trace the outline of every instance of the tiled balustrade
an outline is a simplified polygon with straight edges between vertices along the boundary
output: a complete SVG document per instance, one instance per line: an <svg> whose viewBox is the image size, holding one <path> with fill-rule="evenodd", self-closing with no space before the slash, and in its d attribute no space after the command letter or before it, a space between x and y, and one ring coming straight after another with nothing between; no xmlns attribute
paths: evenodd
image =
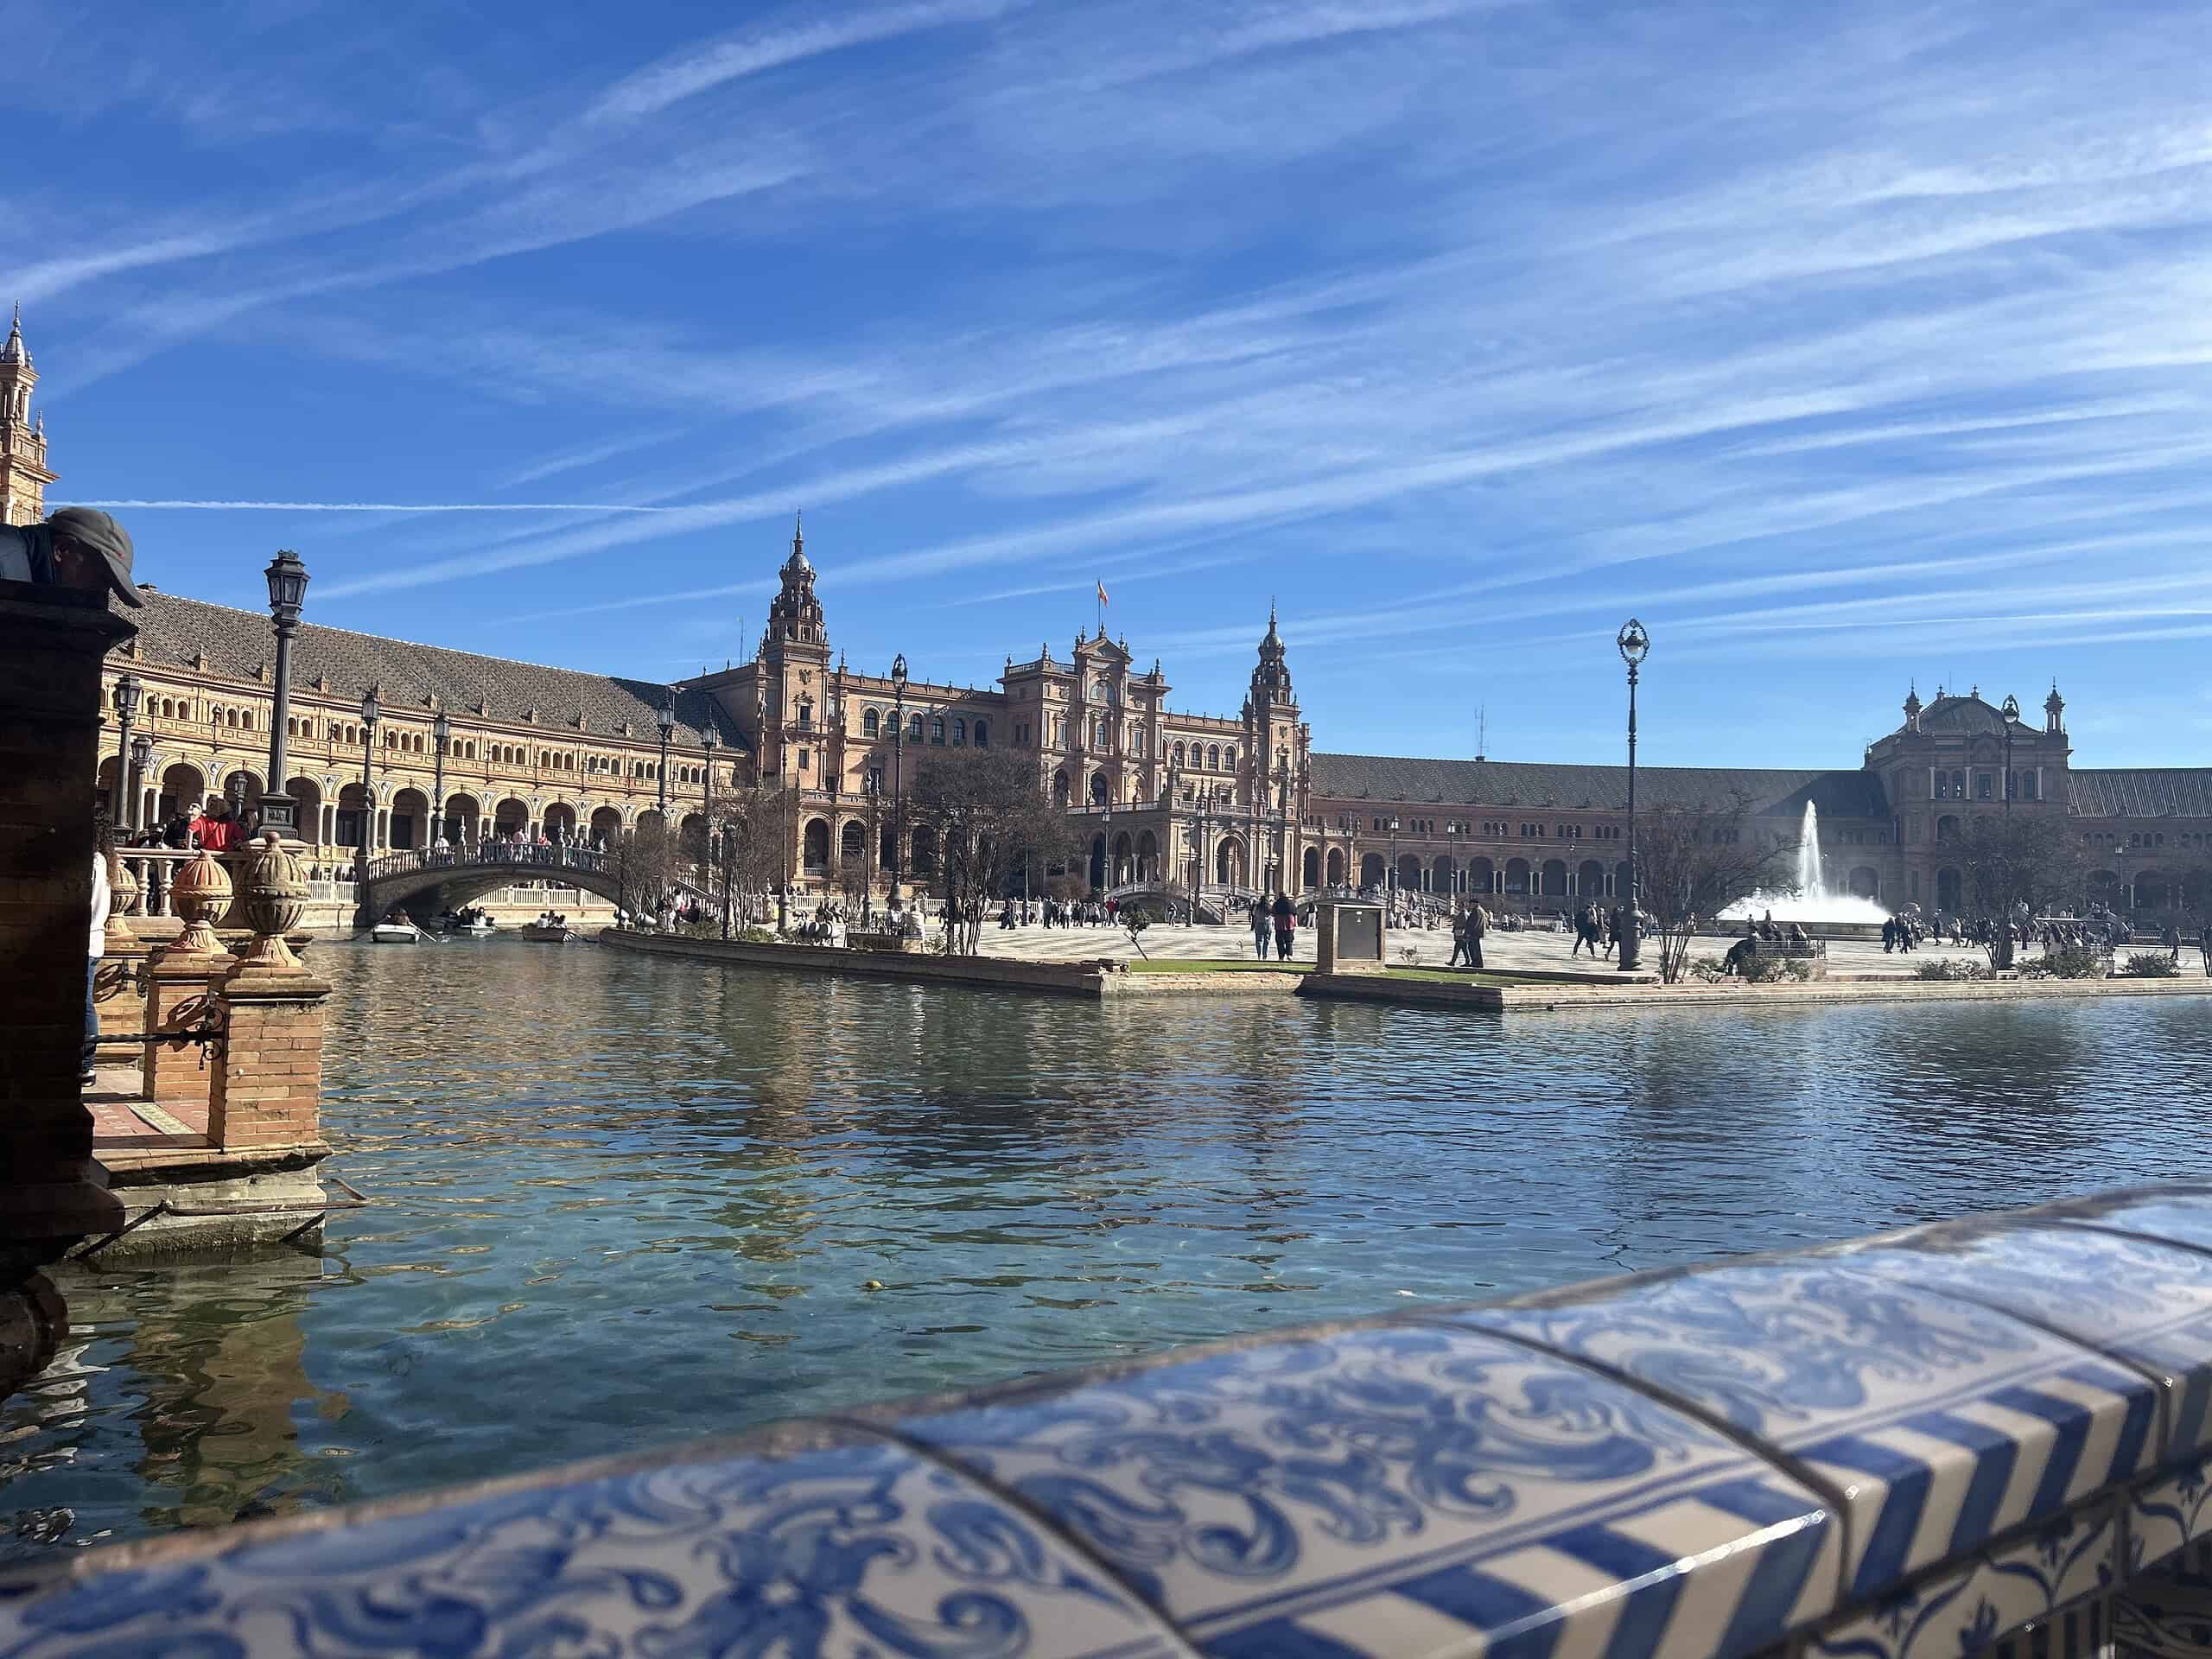
<svg viewBox="0 0 2212 1659"><path fill-rule="evenodd" d="M1264 1338L772 1431L733 1442L373 1506L111 1548L0 1578L0 1651L28 1659L83 1652L945 1656L1220 1656L1226 1659L1792 1656L1866 1659L2191 1651L2212 1632L2212 1185L2143 1191L1889 1236L1860 1244Z"/></svg>

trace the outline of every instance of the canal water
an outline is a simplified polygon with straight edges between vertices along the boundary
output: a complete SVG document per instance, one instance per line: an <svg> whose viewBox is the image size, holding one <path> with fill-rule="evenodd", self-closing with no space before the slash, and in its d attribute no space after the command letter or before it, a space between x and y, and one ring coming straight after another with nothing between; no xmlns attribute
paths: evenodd
<svg viewBox="0 0 2212 1659"><path fill-rule="evenodd" d="M493 939L410 949L321 946L315 959L336 983L325 1122L337 1170L376 1202L333 1217L321 1255L286 1251L226 1266L66 1270L76 1332L59 1365L0 1409L0 1557L398 1492L743 1427L779 1417L1423 1300L1466 1300L2203 1172L2202 1116L2212 1028L2194 999L1487 1017L1282 1000L1078 1001L767 974Z"/></svg>

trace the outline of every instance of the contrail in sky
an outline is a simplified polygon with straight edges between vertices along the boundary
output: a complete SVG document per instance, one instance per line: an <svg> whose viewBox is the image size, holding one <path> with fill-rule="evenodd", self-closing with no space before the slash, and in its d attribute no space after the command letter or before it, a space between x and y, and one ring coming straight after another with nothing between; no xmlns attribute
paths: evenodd
<svg viewBox="0 0 2212 1659"><path fill-rule="evenodd" d="M599 503L450 503L442 504L257 500L130 499L84 500L74 505L105 509L424 513L512 512L647 513L682 511L670 506Z"/></svg>

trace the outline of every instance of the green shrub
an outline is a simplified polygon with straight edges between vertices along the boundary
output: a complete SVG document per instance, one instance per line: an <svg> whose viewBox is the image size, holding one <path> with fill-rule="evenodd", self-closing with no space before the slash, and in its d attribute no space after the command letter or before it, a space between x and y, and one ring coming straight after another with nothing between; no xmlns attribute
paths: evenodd
<svg viewBox="0 0 2212 1659"><path fill-rule="evenodd" d="M1726 976L1722 961L1718 957L1704 956L1690 961L1688 965L1688 973L1702 982L1716 983Z"/></svg>
<svg viewBox="0 0 2212 1659"><path fill-rule="evenodd" d="M2087 979L2105 977L2109 969L2108 958L2102 953L2087 947L2070 947L2048 951L2041 957L2019 959L2022 977L2037 978Z"/></svg>
<svg viewBox="0 0 2212 1659"><path fill-rule="evenodd" d="M1922 981L1958 982L1987 980L1993 977L1993 970L1983 963L1963 959L1929 958L1915 963L1915 976Z"/></svg>
<svg viewBox="0 0 2212 1659"><path fill-rule="evenodd" d="M1746 958L1742 964L1743 976L1747 982L1756 983L1772 982L1784 980L1808 981L1811 978L1811 963L1807 958L1763 955Z"/></svg>
<svg viewBox="0 0 2212 1659"><path fill-rule="evenodd" d="M2164 952L2137 952L2130 955L2125 964L2116 970L2120 976L2138 977L2175 977L2179 976L2179 966Z"/></svg>

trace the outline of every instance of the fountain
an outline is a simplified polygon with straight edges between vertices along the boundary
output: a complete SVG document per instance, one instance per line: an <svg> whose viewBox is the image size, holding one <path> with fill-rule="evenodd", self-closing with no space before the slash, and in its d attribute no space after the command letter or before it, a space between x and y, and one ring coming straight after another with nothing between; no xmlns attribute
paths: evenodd
<svg viewBox="0 0 2212 1659"><path fill-rule="evenodd" d="M1811 926L1848 924L1878 925L1890 918L1890 911L1877 902L1845 892L1829 892L1821 874L1816 806L1808 799L1804 808L1796 857L1796 881L1793 889L1780 891L1758 890L1726 908L1718 919L1726 923L1771 913L1781 922L1798 921Z"/></svg>

